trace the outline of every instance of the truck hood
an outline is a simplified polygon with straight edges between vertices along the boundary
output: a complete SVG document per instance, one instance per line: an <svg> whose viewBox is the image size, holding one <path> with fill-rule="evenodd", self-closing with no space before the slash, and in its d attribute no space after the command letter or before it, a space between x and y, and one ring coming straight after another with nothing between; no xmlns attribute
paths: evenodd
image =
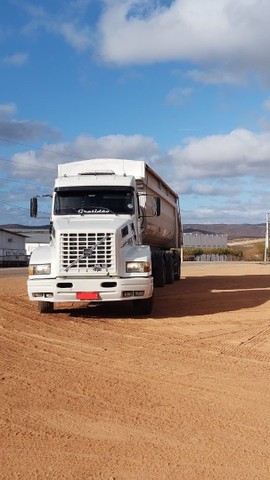
<svg viewBox="0 0 270 480"><path fill-rule="evenodd" d="M116 232L117 230L131 221L131 218L126 216L90 215L85 215L83 216L54 218L53 224L55 231L68 232L95 232L99 230L109 232Z"/></svg>

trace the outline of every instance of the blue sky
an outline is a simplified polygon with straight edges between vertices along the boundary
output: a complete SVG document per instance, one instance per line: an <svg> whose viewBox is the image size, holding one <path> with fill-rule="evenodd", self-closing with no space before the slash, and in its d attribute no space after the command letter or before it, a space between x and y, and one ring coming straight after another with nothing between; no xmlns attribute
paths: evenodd
<svg viewBox="0 0 270 480"><path fill-rule="evenodd" d="M270 32L268 24L270 13L270 0L120 0L1 0L0 6L0 223L41 224L49 220L49 204L44 201L42 218L35 220L29 219L28 206L31 195L51 193L58 163L100 157L113 157L145 160L179 193L183 223L262 223L270 206L269 176L270 168Z"/></svg>

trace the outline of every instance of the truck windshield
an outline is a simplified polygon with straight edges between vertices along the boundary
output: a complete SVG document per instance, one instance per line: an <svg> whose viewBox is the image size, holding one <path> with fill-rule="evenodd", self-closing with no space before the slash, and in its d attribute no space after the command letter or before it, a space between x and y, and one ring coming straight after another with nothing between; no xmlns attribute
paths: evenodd
<svg viewBox="0 0 270 480"><path fill-rule="evenodd" d="M112 190L74 189L74 190L63 188L58 188L56 192L54 203L54 215L64 215L105 214L128 214L130 215L134 213L134 198L132 189Z"/></svg>

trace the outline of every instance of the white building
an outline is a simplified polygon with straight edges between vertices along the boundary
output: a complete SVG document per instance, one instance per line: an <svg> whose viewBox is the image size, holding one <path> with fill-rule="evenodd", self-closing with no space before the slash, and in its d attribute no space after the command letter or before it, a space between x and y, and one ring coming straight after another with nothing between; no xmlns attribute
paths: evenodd
<svg viewBox="0 0 270 480"><path fill-rule="evenodd" d="M12 266L27 265L27 259L25 247L25 242L26 238L25 235L7 230L7 229L0 228L0 266Z"/></svg>
<svg viewBox="0 0 270 480"><path fill-rule="evenodd" d="M28 234L26 240L26 252L29 257L35 249L40 246L44 246L48 245L50 241L50 237L49 230L39 231L32 231L31 234Z"/></svg>
<svg viewBox="0 0 270 480"><path fill-rule="evenodd" d="M48 245L50 241L50 236L49 227L33 227L15 226L10 228L10 231L19 235L20 234L25 237L25 245L26 255L29 257L33 251L38 247Z"/></svg>

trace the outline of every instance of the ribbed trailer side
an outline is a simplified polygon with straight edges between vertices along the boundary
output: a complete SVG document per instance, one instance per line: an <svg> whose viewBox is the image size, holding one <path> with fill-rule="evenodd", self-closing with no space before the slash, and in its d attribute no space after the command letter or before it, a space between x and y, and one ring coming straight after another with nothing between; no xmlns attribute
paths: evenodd
<svg viewBox="0 0 270 480"><path fill-rule="evenodd" d="M180 248L181 244L181 224L178 195L149 167L145 164L145 175L143 179L137 181L138 189L140 193L141 203L145 216L143 225L144 229L143 242L153 247L166 249L175 248ZM153 197L159 197L161 202L161 209L160 216L153 216Z"/></svg>

